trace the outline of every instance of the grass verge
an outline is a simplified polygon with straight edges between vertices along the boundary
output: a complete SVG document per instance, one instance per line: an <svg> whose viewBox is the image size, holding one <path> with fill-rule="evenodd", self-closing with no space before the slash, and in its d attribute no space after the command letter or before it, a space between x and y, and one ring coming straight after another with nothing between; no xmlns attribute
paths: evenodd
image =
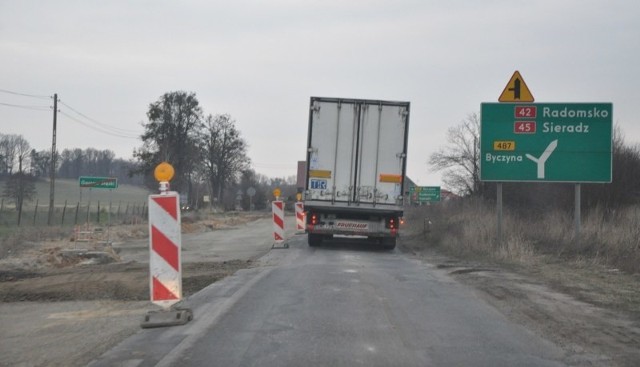
<svg viewBox="0 0 640 367"><path fill-rule="evenodd" d="M495 205L479 199L466 199L413 208L407 211L409 231L414 233L425 232L425 245L437 247L449 254L465 257L478 257L500 261L526 264L539 260L540 256L583 264L591 264L604 266L631 274L640 274L640 207L630 207L608 212L598 208L583 214L580 236L575 236L572 213L553 211L538 217L530 217L505 210L503 214L502 241L497 241L497 219ZM432 223L426 231L425 220Z"/></svg>

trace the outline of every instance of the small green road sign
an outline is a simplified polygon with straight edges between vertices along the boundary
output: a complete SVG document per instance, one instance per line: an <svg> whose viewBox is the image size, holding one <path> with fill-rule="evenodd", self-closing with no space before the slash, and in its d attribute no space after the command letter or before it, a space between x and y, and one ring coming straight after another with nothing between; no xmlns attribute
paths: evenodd
<svg viewBox="0 0 640 367"><path fill-rule="evenodd" d="M442 199L440 193L441 191L439 186L414 186L410 188L410 195L414 201L423 202L438 202Z"/></svg>
<svg viewBox="0 0 640 367"><path fill-rule="evenodd" d="M79 177L79 187L88 188L112 189L116 189L118 187L117 178L105 177L98 177L83 176Z"/></svg>
<svg viewBox="0 0 640 367"><path fill-rule="evenodd" d="M480 175L482 181L580 182L594 182L604 183L611 182L612 172L612 103L483 103L481 107L480 158Z"/></svg>

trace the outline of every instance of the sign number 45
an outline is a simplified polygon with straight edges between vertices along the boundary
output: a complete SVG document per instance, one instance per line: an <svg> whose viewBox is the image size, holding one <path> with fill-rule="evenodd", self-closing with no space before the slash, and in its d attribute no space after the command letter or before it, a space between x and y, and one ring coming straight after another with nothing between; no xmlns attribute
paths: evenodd
<svg viewBox="0 0 640 367"><path fill-rule="evenodd" d="M536 132L536 122L534 121L516 121L514 124L514 133L517 134L535 134Z"/></svg>

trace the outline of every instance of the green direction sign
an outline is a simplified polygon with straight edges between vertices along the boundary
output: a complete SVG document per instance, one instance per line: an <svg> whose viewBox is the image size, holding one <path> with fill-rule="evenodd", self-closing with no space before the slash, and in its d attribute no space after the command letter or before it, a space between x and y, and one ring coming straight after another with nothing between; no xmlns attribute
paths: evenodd
<svg viewBox="0 0 640 367"><path fill-rule="evenodd" d="M425 186L421 187L419 186L410 187L410 194L414 199L415 201L424 202L438 202L441 200L440 187L438 186Z"/></svg>
<svg viewBox="0 0 640 367"><path fill-rule="evenodd" d="M483 103L481 107L480 158L480 172L482 181L580 182L611 182L612 172L612 103Z"/></svg>
<svg viewBox="0 0 640 367"><path fill-rule="evenodd" d="M81 176L79 179L79 183L80 187L89 188L114 189L118 188L117 178L103 177L97 177Z"/></svg>

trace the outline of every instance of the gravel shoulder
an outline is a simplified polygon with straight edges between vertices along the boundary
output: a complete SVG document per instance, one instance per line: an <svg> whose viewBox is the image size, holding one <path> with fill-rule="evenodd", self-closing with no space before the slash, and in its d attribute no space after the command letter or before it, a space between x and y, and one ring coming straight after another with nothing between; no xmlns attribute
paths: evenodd
<svg viewBox="0 0 640 367"><path fill-rule="evenodd" d="M565 363L572 366L637 366L640 359L640 277L592 264L567 263L547 258L540 258L527 264L501 264L449 257L426 245L422 235L412 235L402 239L403 250L429 264L437 271L443 272L473 289L478 296L493 306L508 318L561 347L565 352Z"/></svg>

